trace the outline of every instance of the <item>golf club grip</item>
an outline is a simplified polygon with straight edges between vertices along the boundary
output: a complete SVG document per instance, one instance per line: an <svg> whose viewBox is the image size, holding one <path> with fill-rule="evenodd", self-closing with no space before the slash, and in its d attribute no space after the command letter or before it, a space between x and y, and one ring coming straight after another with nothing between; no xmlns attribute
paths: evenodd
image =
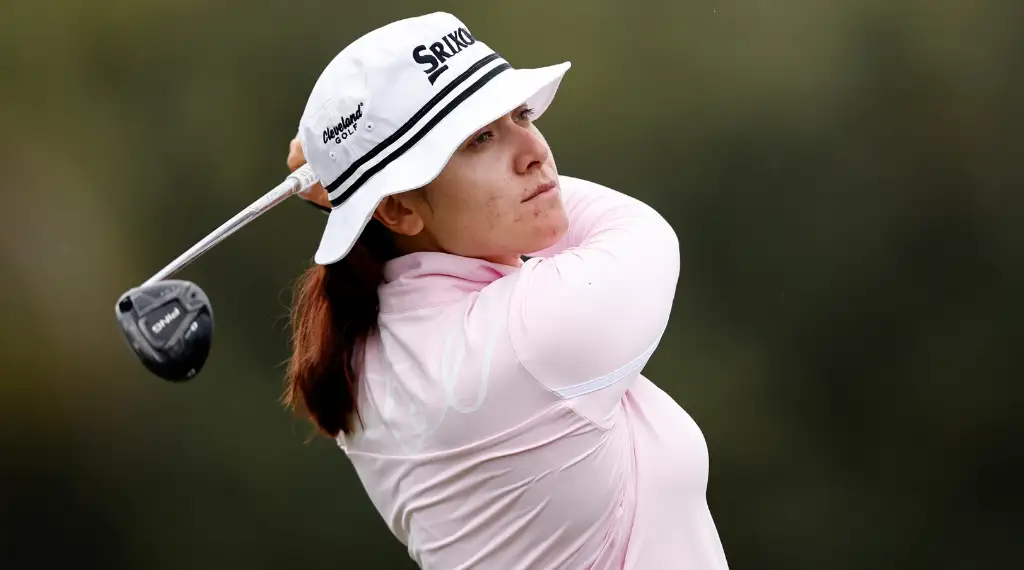
<svg viewBox="0 0 1024 570"><path fill-rule="evenodd" d="M183 268L220 242L253 220L290 197L303 191L316 184L318 179L308 164L299 168L273 189L224 223L146 281L143 285L151 284L165 279Z"/></svg>

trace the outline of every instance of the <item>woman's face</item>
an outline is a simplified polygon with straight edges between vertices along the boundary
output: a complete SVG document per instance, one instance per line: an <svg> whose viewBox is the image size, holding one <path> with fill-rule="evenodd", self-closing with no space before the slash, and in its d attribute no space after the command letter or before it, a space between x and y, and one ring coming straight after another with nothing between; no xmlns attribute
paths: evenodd
<svg viewBox="0 0 1024 570"><path fill-rule="evenodd" d="M406 251L439 251L518 266L520 255L541 250L557 242L567 231L568 222L561 198L556 166L547 143L530 120L531 111L524 105L481 129L461 144L439 176L424 188L385 199L378 208L375 217L398 234L398 247Z"/></svg>

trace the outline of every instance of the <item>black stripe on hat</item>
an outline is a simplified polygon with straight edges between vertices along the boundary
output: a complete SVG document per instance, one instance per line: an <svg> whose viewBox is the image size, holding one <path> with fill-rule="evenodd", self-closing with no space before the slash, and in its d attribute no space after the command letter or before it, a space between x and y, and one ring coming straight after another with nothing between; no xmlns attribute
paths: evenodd
<svg viewBox="0 0 1024 570"><path fill-rule="evenodd" d="M479 60L436 94L426 103L405 123L394 133L354 162L336 179L324 188L329 192L335 190L359 168L407 133L419 120L457 87L482 67L495 60L500 58L499 54L495 52Z"/></svg>
<svg viewBox="0 0 1024 570"><path fill-rule="evenodd" d="M510 64L504 63L494 68L461 93L434 116L419 131L400 147L369 169L337 198L331 200L332 206L337 207L343 203L360 187L389 164L399 158L427 134L444 118L466 99L481 88L497 75L512 68Z"/></svg>

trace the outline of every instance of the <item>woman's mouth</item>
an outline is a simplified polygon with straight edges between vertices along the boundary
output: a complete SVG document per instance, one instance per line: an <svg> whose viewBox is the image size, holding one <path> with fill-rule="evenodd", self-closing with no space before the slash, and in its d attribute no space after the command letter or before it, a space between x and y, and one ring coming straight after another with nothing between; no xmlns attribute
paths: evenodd
<svg viewBox="0 0 1024 570"><path fill-rule="evenodd" d="M558 186L556 182L550 182L548 183L542 184L533 189L528 196L521 201L524 203L530 201L536 198L554 193Z"/></svg>

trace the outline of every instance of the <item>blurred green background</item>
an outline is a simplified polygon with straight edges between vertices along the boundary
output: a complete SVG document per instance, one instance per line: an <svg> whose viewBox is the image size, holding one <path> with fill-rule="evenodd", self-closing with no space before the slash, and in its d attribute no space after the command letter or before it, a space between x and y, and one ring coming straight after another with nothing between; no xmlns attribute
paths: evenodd
<svg viewBox="0 0 1024 570"><path fill-rule="evenodd" d="M39 0L0 7L0 138L3 341L0 345L0 568L36 568L70 564L109 568L410 568L408 557L372 508L342 453L330 441L307 442L310 428L281 407L290 286L311 259L326 218L302 203L290 201L239 232L178 275L201 284L216 307L217 333L208 367L193 383L172 386L146 373L121 339L112 313L115 300L286 176L285 155L309 90L325 64L350 40L391 20L438 10L453 11L481 39L520 68L573 61L553 107L539 122L565 174L591 179L641 198L663 212L681 236L683 267L671 327L645 373L671 393L703 428L711 454L709 499L732 569L982 568L1024 557L1021 496L1022 310L1024 33L1024 2L1017 0L678 0L561 0L510 2L97 0Z"/></svg>

